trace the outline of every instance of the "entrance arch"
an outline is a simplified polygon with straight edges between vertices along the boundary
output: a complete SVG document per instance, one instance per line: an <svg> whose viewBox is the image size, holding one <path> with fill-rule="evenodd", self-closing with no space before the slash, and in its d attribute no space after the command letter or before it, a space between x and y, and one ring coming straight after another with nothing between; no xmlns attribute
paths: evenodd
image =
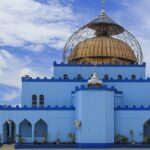
<svg viewBox="0 0 150 150"><path fill-rule="evenodd" d="M14 143L16 139L15 135L16 137L16 126L14 122L15 121L13 121L9 119L9 120L6 121L3 125L3 142L6 143Z"/></svg>
<svg viewBox="0 0 150 150"><path fill-rule="evenodd" d="M32 125L29 121L25 119L25 120L22 121L19 126L19 135L21 138L23 143L30 143L32 140Z"/></svg>
<svg viewBox="0 0 150 150"><path fill-rule="evenodd" d="M36 142L41 143L45 142L45 144L48 140L48 130L47 123L41 119L40 120L36 122L35 127L34 135L35 139Z"/></svg>

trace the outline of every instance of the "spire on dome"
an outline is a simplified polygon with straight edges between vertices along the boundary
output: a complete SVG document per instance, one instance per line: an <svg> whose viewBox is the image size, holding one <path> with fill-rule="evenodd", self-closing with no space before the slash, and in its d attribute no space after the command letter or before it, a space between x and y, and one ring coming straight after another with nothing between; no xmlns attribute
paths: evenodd
<svg viewBox="0 0 150 150"><path fill-rule="evenodd" d="M105 0L101 0L101 15L104 15L105 13Z"/></svg>
<svg viewBox="0 0 150 150"><path fill-rule="evenodd" d="M105 9L105 2L107 1L103 0L100 0L101 4L101 8L100 15L93 20L89 23L86 26L91 29L95 31L95 35L98 36L112 36L117 35L123 33L125 29L113 20L106 14Z"/></svg>

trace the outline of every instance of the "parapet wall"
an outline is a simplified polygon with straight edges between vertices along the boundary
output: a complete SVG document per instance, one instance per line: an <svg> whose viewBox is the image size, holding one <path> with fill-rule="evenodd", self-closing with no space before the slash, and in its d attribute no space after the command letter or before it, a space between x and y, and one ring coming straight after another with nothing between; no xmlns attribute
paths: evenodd
<svg viewBox="0 0 150 150"><path fill-rule="evenodd" d="M144 62L142 65L134 64L123 65L103 64L99 64L95 66L96 71L98 76L102 79L105 75L109 75L110 78L118 79L118 75L122 75L123 78L127 78L131 79L132 75L136 75L137 80L138 79L141 78L145 78L145 69L146 65ZM69 78L72 78L77 77L78 74L80 74L83 78L88 79L91 75L93 72L94 65L88 64L66 64L60 63L62 64L56 64L58 63L54 62L54 77L56 78L63 77L65 73ZM115 68L115 72L114 70Z"/></svg>

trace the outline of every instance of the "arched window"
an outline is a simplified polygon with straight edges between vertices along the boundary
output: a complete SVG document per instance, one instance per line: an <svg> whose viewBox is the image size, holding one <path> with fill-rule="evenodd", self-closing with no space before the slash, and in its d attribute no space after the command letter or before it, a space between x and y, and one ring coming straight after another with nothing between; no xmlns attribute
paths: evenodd
<svg viewBox="0 0 150 150"><path fill-rule="evenodd" d="M118 75L118 80L122 80L123 79L122 75Z"/></svg>
<svg viewBox="0 0 150 150"><path fill-rule="evenodd" d="M82 78L81 74L78 74L77 77L78 80L81 80Z"/></svg>
<svg viewBox="0 0 150 150"><path fill-rule="evenodd" d="M19 136L20 134L25 141L28 139L32 137L32 125L28 120L24 119L19 125Z"/></svg>
<svg viewBox="0 0 150 150"><path fill-rule="evenodd" d="M44 96L42 95L40 95L40 106L44 106Z"/></svg>
<svg viewBox="0 0 150 150"><path fill-rule="evenodd" d="M32 97L32 106L37 106L37 97L38 96L34 95Z"/></svg>
<svg viewBox="0 0 150 150"><path fill-rule="evenodd" d="M48 141L48 126L46 122L43 120L41 119L35 123L34 130L34 136L37 142L40 143L41 143L41 142L43 139L46 144Z"/></svg>
<svg viewBox="0 0 150 150"><path fill-rule="evenodd" d="M107 75L104 75L104 80L109 80L109 75L105 74Z"/></svg>
<svg viewBox="0 0 150 150"><path fill-rule="evenodd" d="M136 80L136 75L132 75L131 78L132 80Z"/></svg>
<svg viewBox="0 0 150 150"><path fill-rule="evenodd" d="M64 78L65 80L68 79L68 75L66 74L64 74Z"/></svg>

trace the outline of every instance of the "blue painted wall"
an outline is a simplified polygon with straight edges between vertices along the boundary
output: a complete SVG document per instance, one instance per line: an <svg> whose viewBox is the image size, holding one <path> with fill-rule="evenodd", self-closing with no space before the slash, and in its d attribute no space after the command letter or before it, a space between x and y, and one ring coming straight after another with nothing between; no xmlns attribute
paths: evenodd
<svg viewBox="0 0 150 150"><path fill-rule="evenodd" d="M133 130L134 134L134 138L135 142L141 143L142 141L143 143L143 126L146 121L150 119L150 110L119 110L117 111L116 109L115 114L115 134L121 134L128 137L131 142L131 139L130 130Z"/></svg>
<svg viewBox="0 0 150 150"><path fill-rule="evenodd" d="M90 90L81 90L76 93L76 112L75 119L81 121L81 127L76 129L76 142L79 143L83 144L88 143L97 143L101 144L106 143L113 143L114 141L114 92L112 91L91 90Z"/></svg>
<svg viewBox="0 0 150 150"><path fill-rule="evenodd" d="M49 105L54 106L58 105L59 106L64 106L62 105L70 106L74 103L73 102L71 99L71 92L74 91L76 86L79 86L83 84L82 82L47 82L23 82L22 85L22 105L32 106L32 95L37 95L38 99L38 105L39 103L39 97L41 94L44 95L45 106Z"/></svg>
<svg viewBox="0 0 150 150"><path fill-rule="evenodd" d="M106 73L107 74L108 74L110 78L113 77L111 78L117 79L118 75L122 75L124 79L126 77L130 79L131 79L131 77L134 73L137 77L137 79L141 77L144 78L145 78L145 64L141 65L98 65L94 68L96 68L97 75L102 79ZM67 74L69 78L72 78L77 77L78 74L80 74L86 79L88 79L91 75L93 72L94 66L92 65L70 65L54 64L54 77L56 78L63 77L64 74Z"/></svg>
<svg viewBox="0 0 150 150"><path fill-rule="evenodd" d="M73 91L74 91L76 86L87 85L87 81L83 80L82 82L78 82L75 80L69 80L65 82L65 80L43 82L39 81L33 82L23 82L22 91L22 105L32 106L32 94L36 94L38 98L38 103L39 101L39 97L42 93L43 94L45 98L45 106L50 105L54 106L56 105L61 106L66 105L68 106L73 105L73 101L71 97L72 90ZM135 105L139 106L142 105L146 106L150 105L150 91L149 93L150 85L150 80L121 80L123 81L115 80L109 80L111 81L106 81L102 84L108 85L110 87L114 86L116 89L123 92L123 96L119 97L121 96L116 97L115 102L115 106L122 105L127 105L131 106Z"/></svg>
<svg viewBox="0 0 150 150"><path fill-rule="evenodd" d="M9 119L13 120L16 126L16 135L20 134L19 133L19 126L21 122L25 119L26 119L31 123L32 127L32 136L31 138L24 138L24 142L25 142L29 143L34 142L34 135L35 125L41 118L48 126L48 141L50 142L54 142L58 137L62 142L65 141L69 141L68 134L71 133L75 133L73 123L74 122L75 114L73 110L58 110L60 111L54 110L49 111L47 110L38 111L34 110L26 110L28 111L22 110L17 110L19 111L11 110L2 110L0 114L0 134L4 135L3 134L3 124ZM28 137L29 134L27 130L22 131L25 132L23 133L27 132L26 135ZM17 116L15 115L18 114Z"/></svg>
<svg viewBox="0 0 150 150"><path fill-rule="evenodd" d="M132 82L128 81L130 82L107 82L106 84L111 87L112 86L113 86L118 89L118 90L123 91L123 95L122 99L124 107L125 105L134 106L132 105L141 106L139 105L149 106L150 104L150 81L144 82L137 82L139 81Z"/></svg>
<svg viewBox="0 0 150 150"><path fill-rule="evenodd" d="M76 86L86 85L88 81L84 79L82 80L70 79L66 80L60 79L55 79L61 77L63 78L63 74L67 74L71 78L75 78L79 73L85 78L89 78L91 75L93 71L93 66L91 65L70 65L58 64L54 63L54 79L50 80L51 79L34 79L36 80L31 79L27 80L23 79L22 88L22 105L32 106L32 95L37 95L37 107L39 104L39 97L41 94L44 95L45 106L50 105L54 106L56 105L61 106L66 105L68 106L73 105L73 100L71 99L71 95L72 91L74 91ZM142 65L97 65L96 70L97 74L102 78L105 74L108 74L110 78L111 77L117 78L117 77L120 73L124 78L128 78L130 79L125 79L121 81L112 79L108 81L107 80L104 84L111 86L115 86L118 90L123 92L123 97L116 97L115 102L115 106L122 105L149 105L150 94L148 89L150 88L150 80L144 80L138 79L139 78L145 78L145 64ZM133 74L137 75L137 80L130 80L132 74Z"/></svg>

